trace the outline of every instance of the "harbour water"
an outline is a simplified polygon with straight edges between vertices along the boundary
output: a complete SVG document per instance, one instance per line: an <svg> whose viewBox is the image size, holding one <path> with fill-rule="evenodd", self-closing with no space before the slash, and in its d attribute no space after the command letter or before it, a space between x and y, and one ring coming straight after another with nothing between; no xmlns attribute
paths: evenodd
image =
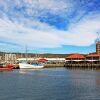
<svg viewBox="0 0 100 100"><path fill-rule="evenodd" d="M34 70L17 70L6 72L0 72L0 100L100 100L100 71L98 70L91 70L75 69L57 68L44 68L46 69Z"/></svg>

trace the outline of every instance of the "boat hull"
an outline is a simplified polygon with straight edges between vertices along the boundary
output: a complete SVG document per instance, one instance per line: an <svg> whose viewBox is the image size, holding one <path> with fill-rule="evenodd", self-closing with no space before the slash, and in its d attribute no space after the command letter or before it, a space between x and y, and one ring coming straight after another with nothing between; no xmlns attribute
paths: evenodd
<svg viewBox="0 0 100 100"><path fill-rule="evenodd" d="M13 65L9 64L8 64L4 66L0 66L0 71L9 71L13 70Z"/></svg>
<svg viewBox="0 0 100 100"><path fill-rule="evenodd" d="M19 63L19 68L22 69L34 69L43 68L44 66L40 64L36 64L38 65L34 64L36 65L32 64L33 65L29 64Z"/></svg>

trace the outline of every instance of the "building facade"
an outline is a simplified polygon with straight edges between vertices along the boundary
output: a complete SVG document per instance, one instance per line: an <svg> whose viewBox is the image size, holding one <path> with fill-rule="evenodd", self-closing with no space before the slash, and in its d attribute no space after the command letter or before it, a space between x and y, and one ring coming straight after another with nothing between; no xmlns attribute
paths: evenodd
<svg viewBox="0 0 100 100"><path fill-rule="evenodd" d="M96 54L100 54L100 41L96 43Z"/></svg>
<svg viewBox="0 0 100 100"><path fill-rule="evenodd" d="M15 63L16 61L16 54L5 54L5 62L10 63Z"/></svg>

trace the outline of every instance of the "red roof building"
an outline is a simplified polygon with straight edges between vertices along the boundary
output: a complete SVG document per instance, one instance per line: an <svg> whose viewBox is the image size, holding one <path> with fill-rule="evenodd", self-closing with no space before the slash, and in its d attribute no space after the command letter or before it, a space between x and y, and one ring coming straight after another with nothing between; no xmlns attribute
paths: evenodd
<svg viewBox="0 0 100 100"><path fill-rule="evenodd" d="M85 56L81 54L72 54L68 56L67 55L66 59L85 59Z"/></svg>
<svg viewBox="0 0 100 100"><path fill-rule="evenodd" d="M90 58L95 57L100 57L100 54L89 54L85 57L92 57Z"/></svg>
<svg viewBox="0 0 100 100"><path fill-rule="evenodd" d="M40 62L47 62L48 60L44 58L41 58L37 61Z"/></svg>

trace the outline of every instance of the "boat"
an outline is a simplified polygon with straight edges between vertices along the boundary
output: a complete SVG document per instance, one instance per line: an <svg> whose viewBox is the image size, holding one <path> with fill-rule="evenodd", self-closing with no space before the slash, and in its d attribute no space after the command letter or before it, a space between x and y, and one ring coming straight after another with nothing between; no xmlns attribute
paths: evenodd
<svg viewBox="0 0 100 100"><path fill-rule="evenodd" d="M43 64L37 63L32 63L22 62L24 63L19 63L19 68L22 69L36 69L43 68L45 66Z"/></svg>
<svg viewBox="0 0 100 100"><path fill-rule="evenodd" d="M5 64L7 65L0 65L0 71L9 71L13 70L13 65L9 64Z"/></svg>
<svg viewBox="0 0 100 100"><path fill-rule="evenodd" d="M25 52L26 60L24 62L20 62L19 65L19 69L36 69L43 68L44 67L43 63L39 63L38 61L31 63L29 63L28 59L27 50L27 46L26 49L26 54ZM34 58L34 60L35 60L35 59Z"/></svg>

